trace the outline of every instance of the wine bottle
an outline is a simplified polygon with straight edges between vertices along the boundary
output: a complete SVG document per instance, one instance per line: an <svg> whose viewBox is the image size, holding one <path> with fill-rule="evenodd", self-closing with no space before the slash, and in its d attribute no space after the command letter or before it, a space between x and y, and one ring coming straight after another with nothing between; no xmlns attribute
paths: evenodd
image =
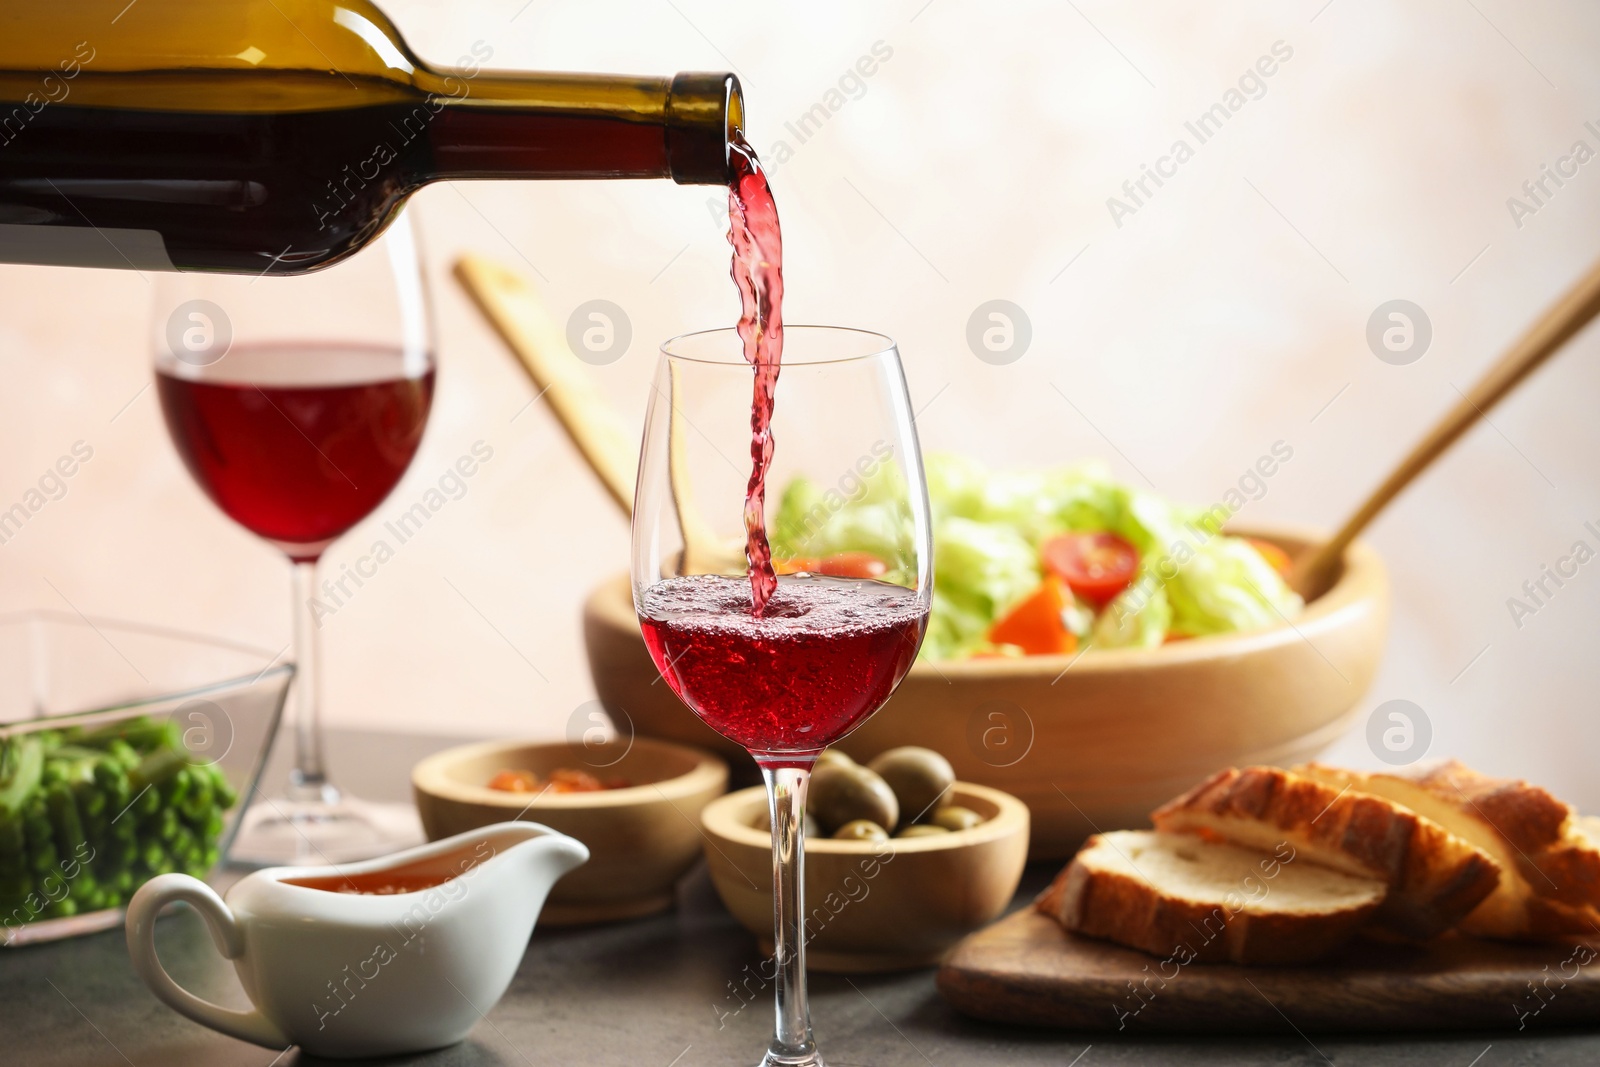
<svg viewBox="0 0 1600 1067"><path fill-rule="evenodd" d="M378 235L411 192L443 179L672 178L679 183L726 184L730 136L743 119L740 86L732 73L681 73L671 78L490 71L481 67L493 50L479 41L454 69L435 69L415 57L384 14L365 0L77 0L70 3L8 4L0 11L0 262L293 275L333 264Z"/></svg>

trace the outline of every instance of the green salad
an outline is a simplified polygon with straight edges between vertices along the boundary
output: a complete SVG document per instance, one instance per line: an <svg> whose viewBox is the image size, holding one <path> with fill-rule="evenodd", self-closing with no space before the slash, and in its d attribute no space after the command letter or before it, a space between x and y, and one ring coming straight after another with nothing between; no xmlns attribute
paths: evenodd
<svg viewBox="0 0 1600 1067"><path fill-rule="evenodd" d="M176 722L137 716L94 729L43 730L0 739L0 930L32 922L121 906L144 881L175 870L202 877L218 860L226 813L239 797L220 767L199 761L187 750Z"/></svg>
<svg viewBox="0 0 1600 1067"><path fill-rule="evenodd" d="M1267 627L1293 618L1303 605L1284 580L1289 560L1278 546L1220 533L1233 511L1224 503L1208 509L1177 505L1114 480L1104 464L1089 462L1052 470L997 472L967 458L931 453L925 458L936 565L931 619L921 656L941 660L977 655L1063 654L1086 648L1151 647L1172 640ZM801 478L786 485L772 527L772 549L785 568L906 580L890 561L906 559L911 520L897 466L886 462L872 470L849 496Z"/></svg>

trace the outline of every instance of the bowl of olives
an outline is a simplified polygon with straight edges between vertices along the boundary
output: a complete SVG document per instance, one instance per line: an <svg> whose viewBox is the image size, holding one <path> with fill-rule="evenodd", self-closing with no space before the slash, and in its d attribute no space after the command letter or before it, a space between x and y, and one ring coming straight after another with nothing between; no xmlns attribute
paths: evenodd
<svg viewBox="0 0 1600 1067"><path fill-rule="evenodd" d="M810 969L852 974L933 966L961 938L998 918L1012 899L1023 872L1029 841L1029 812L1021 801L997 789L956 780L950 761L930 749L910 746L890 749L864 765L835 750L824 751L814 770L807 796L805 919ZM708 803L700 817L706 836L705 855L713 883L730 912L771 951L773 909L770 828L764 788L754 786Z"/></svg>

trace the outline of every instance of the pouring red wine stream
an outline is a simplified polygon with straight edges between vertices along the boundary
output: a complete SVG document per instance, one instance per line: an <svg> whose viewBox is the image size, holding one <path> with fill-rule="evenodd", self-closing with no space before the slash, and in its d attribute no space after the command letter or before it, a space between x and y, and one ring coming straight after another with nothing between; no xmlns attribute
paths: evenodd
<svg viewBox="0 0 1600 1067"><path fill-rule="evenodd" d="M776 207L765 174L753 149L736 130L729 146L733 172L729 187L730 241L734 250L731 274L739 290L742 310L737 329L743 343L744 356L754 369L754 381L751 414L751 470L744 510L747 558L754 615L761 616L778 586L765 525L765 482L774 451L771 423L783 348L782 302L783 292L781 232Z"/></svg>

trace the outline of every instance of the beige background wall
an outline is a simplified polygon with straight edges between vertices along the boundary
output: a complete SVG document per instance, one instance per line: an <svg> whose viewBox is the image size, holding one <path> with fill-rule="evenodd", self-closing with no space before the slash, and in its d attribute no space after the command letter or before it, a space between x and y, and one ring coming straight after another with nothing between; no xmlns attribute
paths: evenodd
<svg viewBox="0 0 1600 1067"><path fill-rule="evenodd" d="M1295 452L1242 520L1333 524L1498 351L1600 252L1600 162L1590 162L1519 228L1506 199L1600 125L1600 10L1579 1L1530 7L1503 0L1306 0L1216 5L893 0L781 5L678 1L473 0L386 5L420 54L445 63L484 40L497 66L650 72L737 67L746 85L756 145L794 149L774 175L789 248L789 319L876 327L900 339L927 447L964 450L997 464L1044 464L1103 454L1123 476L1197 503L1215 499L1280 438ZM479 477L327 624L327 701L336 723L425 731L558 735L574 707L592 696L575 621L586 589L624 566L627 530L553 424L527 384L446 274L455 253L474 249L537 272L557 319L593 297L616 301L632 318L633 347L595 377L630 417L641 417L656 341L681 331L732 322L736 306L714 192L662 183L433 187L415 200L431 256L442 342L439 399L421 456L393 498L328 556L337 569L478 438L495 448ZM1590 333L1518 394L1393 509L1371 534L1392 568L1397 603L1391 653L1368 703L1409 698L1431 717L1434 750L1547 782L1596 810L1598 563L1590 563L1519 629L1505 606L1521 585L1600 523L1600 337ZM134 274L0 267L0 506L8 505L78 439L94 447L93 460L0 553L0 607L63 606L211 631L277 649L289 638L286 564L204 501L172 453L146 380L146 282ZM1293 55L1135 214L1114 223L1105 201L1158 156L1279 40ZM1394 297L1421 304L1434 326L1431 349L1409 367L1380 363L1364 341L1368 315ZM1032 320L1032 347L1008 367L979 362L963 339L969 314L994 297L1017 302ZM803 145L785 130L879 42L892 53ZM1373 764L1360 735L1336 754Z"/></svg>

